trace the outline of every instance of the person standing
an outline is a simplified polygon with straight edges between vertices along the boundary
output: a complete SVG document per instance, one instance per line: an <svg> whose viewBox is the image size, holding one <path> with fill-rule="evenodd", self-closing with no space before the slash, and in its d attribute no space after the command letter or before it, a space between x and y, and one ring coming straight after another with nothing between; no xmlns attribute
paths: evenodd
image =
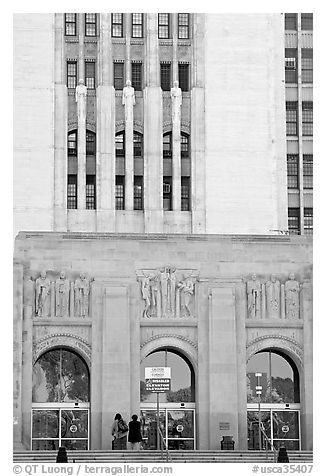
<svg viewBox="0 0 326 476"><path fill-rule="evenodd" d="M128 427L124 420L123 419L120 413L116 413L112 426L111 431L112 437L113 435L114 441L113 439L112 449L117 450L126 450L127 448L127 441Z"/></svg>
<svg viewBox="0 0 326 476"><path fill-rule="evenodd" d="M135 413L133 416L132 414L132 419L129 423L129 428L128 441L131 445L131 449L136 451L140 450L140 444L142 440L141 429L141 424L139 420L138 422L138 417Z"/></svg>

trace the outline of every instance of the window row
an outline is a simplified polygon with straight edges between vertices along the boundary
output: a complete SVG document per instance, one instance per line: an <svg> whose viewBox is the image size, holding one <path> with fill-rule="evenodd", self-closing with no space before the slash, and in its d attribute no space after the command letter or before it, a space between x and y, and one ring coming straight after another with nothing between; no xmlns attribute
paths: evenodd
<svg viewBox="0 0 326 476"><path fill-rule="evenodd" d="M296 13L285 13L285 30L297 30L298 28L298 14ZM313 30L313 14L311 13L301 13L301 30L302 30L306 31Z"/></svg>
<svg viewBox="0 0 326 476"><path fill-rule="evenodd" d="M285 48L285 83L298 83L298 65L297 61L298 51L296 48ZM313 50L308 48L301 48L301 79L302 83L313 83Z"/></svg>
<svg viewBox="0 0 326 476"><path fill-rule="evenodd" d="M300 208L288 208L288 229L290 235L298 235L302 234L300 227ZM303 234L308 235L313 234L313 208L304 208L304 227Z"/></svg>
<svg viewBox="0 0 326 476"><path fill-rule="evenodd" d="M286 135L294 136L298 135L298 101L287 101L286 104ZM313 102L309 101L302 101L302 136L313 136Z"/></svg>
<svg viewBox="0 0 326 476"><path fill-rule="evenodd" d="M124 61L115 61L113 64L113 85L116 90L123 90L126 83L126 78L125 65ZM132 85L136 91L140 91L144 88L143 79L143 66L142 62L131 61L131 81ZM163 62L160 66L161 89L165 91L170 91L172 84L172 62ZM178 63L178 70L179 86L183 92L188 92L190 87L190 63ZM67 87L70 89L75 89L78 82L78 62L75 60L67 60ZM85 84L88 89L95 89L96 85L96 66L95 61L85 60Z"/></svg>
<svg viewBox="0 0 326 476"><path fill-rule="evenodd" d="M111 36L114 38L121 38L126 36L126 14L120 13L111 13ZM130 13L130 36L133 38L144 38L144 13ZM172 30L171 13L158 13L158 37L164 39L168 39L172 37ZM178 36L179 39L190 39L190 13L178 13L178 22L177 26ZM86 13L84 16L84 22L85 26L84 31L85 36L98 36L97 17L97 13ZM65 13L65 36L76 36L78 33L78 15L75 13Z"/></svg>
<svg viewBox="0 0 326 476"><path fill-rule="evenodd" d="M67 182L67 209L77 209L77 174L69 174ZM96 209L96 175L86 175L86 209Z"/></svg>
<svg viewBox="0 0 326 476"><path fill-rule="evenodd" d="M288 188L293 189L298 189L300 181L299 180L299 154L287 154L287 180ZM313 189L313 155L309 154L303 154L303 189Z"/></svg>

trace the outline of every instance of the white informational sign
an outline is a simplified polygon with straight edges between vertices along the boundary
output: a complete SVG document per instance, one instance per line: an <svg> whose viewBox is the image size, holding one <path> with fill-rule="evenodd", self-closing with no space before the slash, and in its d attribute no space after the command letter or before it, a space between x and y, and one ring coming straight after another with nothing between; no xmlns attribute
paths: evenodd
<svg viewBox="0 0 326 476"><path fill-rule="evenodd" d="M179 433L183 432L184 428L183 425L179 424L176 428L177 432L181 432Z"/></svg>
<svg viewBox="0 0 326 476"><path fill-rule="evenodd" d="M282 425L282 432L287 433L289 430L289 426L288 425L284 425L283 427Z"/></svg>
<svg viewBox="0 0 326 476"><path fill-rule="evenodd" d="M171 368L169 367L146 367L145 370L145 379L170 379L171 377Z"/></svg>

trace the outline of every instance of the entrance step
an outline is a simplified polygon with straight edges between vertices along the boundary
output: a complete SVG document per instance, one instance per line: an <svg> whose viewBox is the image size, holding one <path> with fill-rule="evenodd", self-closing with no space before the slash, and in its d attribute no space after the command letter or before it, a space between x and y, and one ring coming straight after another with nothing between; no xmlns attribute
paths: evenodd
<svg viewBox="0 0 326 476"><path fill-rule="evenodd" d="M166 463L166 457L164 452L163 460L161 451L104 451L106 450L72 451L67 450L68 463L92 463L96 464L107 463ZM181 451L171 450L169 453L173 463L253 463L266 462L266 451L233 451L205 450ZM13 455L13 463L44 462L56 462L57 451L15 451ZM289 462L306 463L312 463L313 459L313 455L312 451L288 451ZM268 461L273 463L273 456L272 452L268 452Z"/></svg>

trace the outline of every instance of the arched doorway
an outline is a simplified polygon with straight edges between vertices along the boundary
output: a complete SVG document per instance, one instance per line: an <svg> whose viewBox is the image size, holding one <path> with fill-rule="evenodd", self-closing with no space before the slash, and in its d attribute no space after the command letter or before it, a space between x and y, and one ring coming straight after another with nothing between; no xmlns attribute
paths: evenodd
<svg viewBox="0 0 326 476"><path fill-rule="evenodd" d="M70 450L77 449L89 449L89 417L90 397L89 373L86 363L78 354L66 348L56 348L41 355L35 363L33 367L32 412L32 433L31 450L57 450L59 446L63 446Z"/></svg>
<svg viewBox="0 0 326 476"><path fill-rule="evenodd" d="M143 440L144 438L143 446L147 449L156 449L156 426L157 394L146 391L145 380L145 367L171 367L171 391L160 394L160 427L166 444L169 449L180 450L190 450L196 448L195 409L195 376L193 367L190 361L182 354L178 351L172 348L162 348L156 350L148 355L141 364L140 373L141 377L140 384L140 400L141 417Z"/></svg>
<svg viewBox="0 0 326 476"><path fill-rule="evenodd" d="M257 449L264 447L263 437L259 446L259 416L266 433L276 449L283 445L289 450L301 450L300 421L300 396L299 373L294 361L286 354L277 349L265 349L253 355L247 363L247 412L248 434L248 449ZM256 385L260 386L261 395L257 394Z"/></svg>

